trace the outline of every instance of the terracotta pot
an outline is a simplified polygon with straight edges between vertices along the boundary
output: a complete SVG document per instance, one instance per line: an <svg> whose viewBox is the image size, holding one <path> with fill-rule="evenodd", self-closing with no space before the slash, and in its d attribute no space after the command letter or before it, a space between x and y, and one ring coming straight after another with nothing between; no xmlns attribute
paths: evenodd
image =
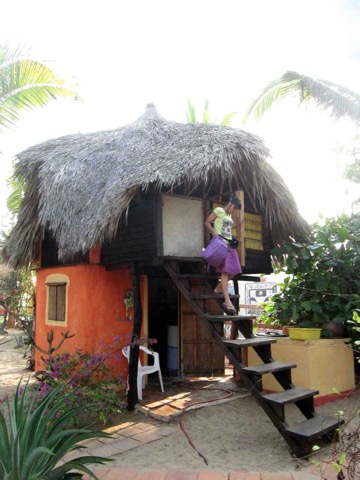
<svg viewBox="0 0 360 480"><path fill-rule="evenodd" d="M331 338L342 338L344 335L345 328L343 323L338 322L334 321L329 321L323 325L322 330L325 331L325 330L331 333Z"/></svg>

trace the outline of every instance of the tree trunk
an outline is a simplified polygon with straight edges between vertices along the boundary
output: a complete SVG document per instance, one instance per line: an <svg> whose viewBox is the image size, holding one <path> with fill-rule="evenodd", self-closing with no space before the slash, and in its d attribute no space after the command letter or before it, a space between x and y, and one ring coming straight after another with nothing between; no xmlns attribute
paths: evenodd
<svg viewBox="0 0 360 480"><path fill-rule="evenodd" d="M6 310L5 309L4 314L3 321L1 326L0 327L0 332L3 332L4 333L7 322L8 311Z"/></svg>

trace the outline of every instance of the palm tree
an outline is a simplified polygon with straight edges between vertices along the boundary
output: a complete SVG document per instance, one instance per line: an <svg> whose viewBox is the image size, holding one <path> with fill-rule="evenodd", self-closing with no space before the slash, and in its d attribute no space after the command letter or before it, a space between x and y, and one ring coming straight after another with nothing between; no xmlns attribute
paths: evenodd
<svg viewBox="0 0 360 480"><path fill-rule="evenodd" d="M222 125L223 126L230 126L233 118L238 112L231 112L225 115L221 122L217 122L214 118L214 121L211 121L209 115L209 101L205 99L204 105L201 122L202 123L210 124L209 123ZM192 103L189 97L187 99L187 105L186 116L188 123L198 123L195 104Z"/></svg>
<svg viewBox="0 0 360 480"><path fill-rule="evenodd" d="M0 133L6 128L14 127L19 119L21 110L31 110L35 108L45 106L53 100L64 97L77 98L77 93L73 88L66 86L64 80L57 76L52 69L51 69L42 62L29 58L27 50L23 47L19 47L13 48L6 44L0 46Z"/></svg>
<svg viewBox="0 0 360 480"><path fill-rule="evenodd" d="M260 119L266 111L270 109L274 104L286 98L298 96L301 104L313 100L318 107L329 110L331 114L337 118L348 117L358 125L360 124L360 95L350 90L343 86L330 81L322 80L302 75L296 72L288 71L279 78L270 82L261 93L252 103L245 116L244 123L247 121L250 115L254 115L255 118Z"/></svg>
<svg viewBox="0 0 360 480"><path fill-rule="evenodd" d="M7 128L13 128L18 121L23 110L29 110L45 106L54 100L62 98L70 98L77 99L77 93L74 88L68 87L62 79L51 69L42 62L29 58L27 50L23 47L12 48L8 44L0 45L0 134ZM7 206L11 213L16 214L18 210L23 196L24 182L13 174L9 180L11 192L7 202ZM0 332L4 330L6 322L5 316L3 323L0 327ZM23 272L24 278L30 280L29 272ZM13 275L18 274L12 270Z"/></svg>
<svg viewBox="0 0 360 480"><path fill-rule="evenodd" d="M21 111L26 110L30 110L47 105L52 101L62 98L70 98L77 99L77 93L74 88L67 86L62 78L58 77L55 72L42 62L29 58L27 49L20 46L13 48L6 44L0 46L0 133L3 133L5 129L14 127L19 119ZM23 182L13 176L9 180L11 188L11 193L8 202L8 208L12 213L16 213L21 202L23 191Z"/></svg>

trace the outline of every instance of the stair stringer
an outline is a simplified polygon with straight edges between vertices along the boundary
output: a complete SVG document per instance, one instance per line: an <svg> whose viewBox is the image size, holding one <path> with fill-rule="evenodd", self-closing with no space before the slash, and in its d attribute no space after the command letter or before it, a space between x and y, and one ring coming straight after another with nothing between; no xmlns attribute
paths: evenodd
<svg viewBox="0 0 360 480"><path fill-rule="evenodd" d="M311 443L305 439L288 432L295 430L286 422L284 406L271 403L271 396L262 394L261 374L247 371L248 367L242 362L242 349L253 347L267 368L275 369L271 372L284 390L292 390L296 388L291 382L291 369L296 367L296 364L285 364L281 365L271 357L271 344L277 341L273 338L259 338L254 336L245 325L242 329L242 321L249 320L250 316L228 316L223 319L236 322L237 328L245 335L245 340L241 340L228 342L222 338L212 324L212 319L216 319L215 323L219 323L218 316L212 316L205 312L194 299L192 294L181 281L186 275L178 275L171 265L165 262L164 266L170 277L180 292L184 296L202 324L220 347L233 366L242 381L252 394L289 446L292 451L298 458L311 453ZM306 419L310 421L316 417L313 398L318 392L314 391L308 394L307 398L293 402ZM192 277L203 277L204 281L212 292L209 277L199 274ZM335 426L332 430L328 428L326 433L334 433ZM338 421L336 426L341 425L344 421ZM221 301L217 300L220 306ZM255 346L250 344L255 342Z"/></svg>

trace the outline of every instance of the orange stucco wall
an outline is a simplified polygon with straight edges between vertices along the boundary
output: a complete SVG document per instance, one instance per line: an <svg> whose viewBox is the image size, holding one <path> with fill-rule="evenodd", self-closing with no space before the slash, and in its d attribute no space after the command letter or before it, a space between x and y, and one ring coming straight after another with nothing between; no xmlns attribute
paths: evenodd
<svg viewBox="0 0 360 480"><path fill-rule="evenodd" d="M126 269L113 271L106 271L104 267L95 264L48 268L37 271L36 344L46 351L48 345L46 339L47 334L52 328L54 332L54 340L53 345L57 345L61 338L61 333L68 331L76 336L65 341L58 353L63 351L74 352L77 347L89 352L99 351L101 341L106 345L112 344L114 337L120 335L125 337L120 345L126 344L126 335L132 332L133 322L126 317L126 310L124 302L124 297L127 290L132 288L132 280L130 271ZM67 327L46 325L46 277L51 274L63 274L69 277ZM113 366L117 373L126 375L128 366L126 360L119 351L118 359L113 362ZM37 371L42 368L41 354L36 350L35 361L35 367ZM132 307L128 312L129 317L134 315Z"/></svg>

